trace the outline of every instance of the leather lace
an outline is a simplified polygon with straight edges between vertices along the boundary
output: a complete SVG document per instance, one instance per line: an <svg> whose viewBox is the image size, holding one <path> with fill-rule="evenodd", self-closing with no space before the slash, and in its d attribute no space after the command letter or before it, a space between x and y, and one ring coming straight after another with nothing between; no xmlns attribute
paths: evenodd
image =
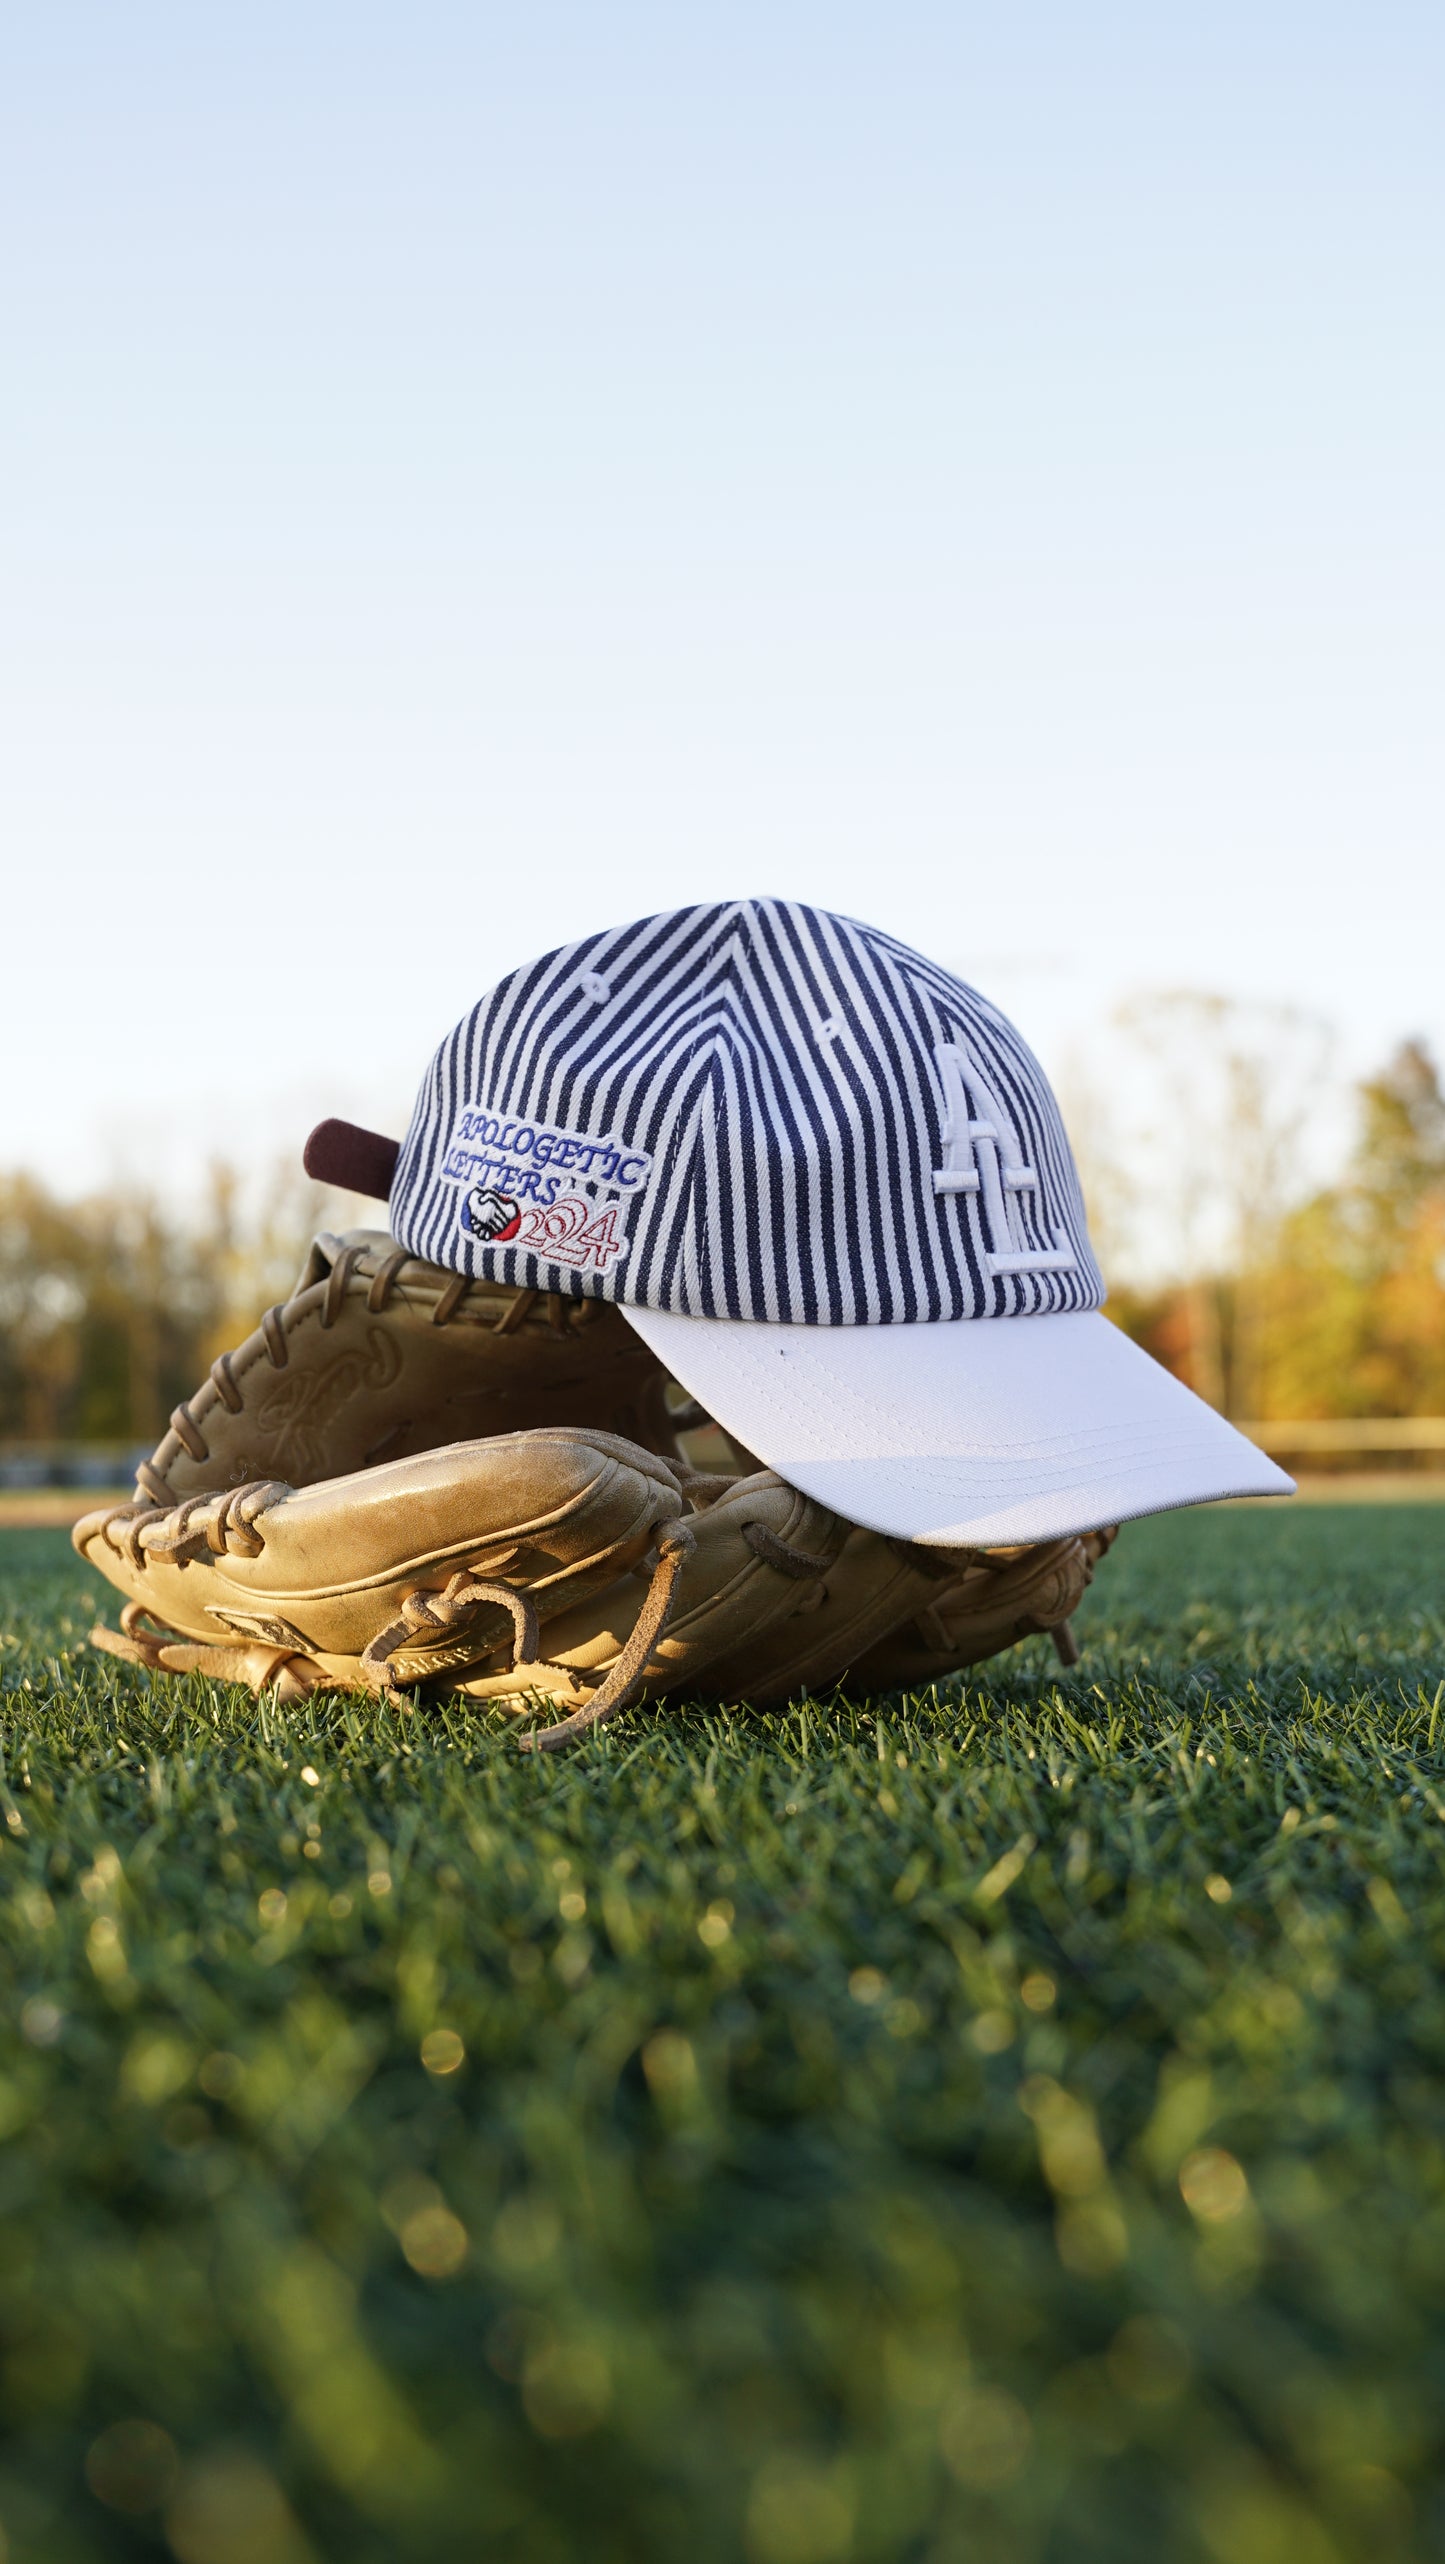
<svg viewBox="0 0 1445 2564"><path fill-rule="evenodd" d="M444 1642L448 1635L466 1626L480 1604L500 1605L511 1612L514 1623L512 1669L519 1672L536 1663L540 1636L532 1599L504 1582L479 1579L463 1571L452 1578L442 1594L420 1588L404 1599L399 1617L371 1640L360 1661L367 1684L377 1692L399 1688L409 1680L425 1680L425 1673L395 1676L391 1661L412 1646L418 1650ZM624 1648L591 1698L567 1719L522 1738L521 1751L552 1751L610 1720L629 1704L641 1685L649 1661L671 1615L681 1570L696 1547L691 1527L681 1519L666 1527L658 1538L648 1593Z"/></svg>
<svg viewBox="0 0 1445 2564"><path fill-rule="evenodd" d="M260 1479L218 1494L202 1494L165 1504L117 1506L103 1516L97 1527L109 1546L122 1551L133 1570L142 1571L153 1558L181 1568L204 1555L258 1557L265 1546L256 1518L274 1503L293 1492L284 1482Z"/></svg>
<svg viewBox="0 0 1445 2564"><path fill-rule="evenodd" d="M395 1675L391 1660L401 1652L432 1649L469 1624L482 1604L498 1605L510 1612L514 1625L513 1665L535 1660L538 1647L538 1621L531 1598L505 1582L482 1579L464 1571L455 1574L441 1592L418 1588L403 1599L400 1615L369 1642L359 1661L366 1684L376 1692L398 1688L409 1678Z"/></svg>
<svg viewBox="0 0 1445 2564"><path fill-rule="evenodd" d="M761 1561L789 1578L800 1581L820 1577L828 1571L831 1560L802 1551L783 1539L761 1522L755 1520L743 1525L742 1537Z"/></svg>

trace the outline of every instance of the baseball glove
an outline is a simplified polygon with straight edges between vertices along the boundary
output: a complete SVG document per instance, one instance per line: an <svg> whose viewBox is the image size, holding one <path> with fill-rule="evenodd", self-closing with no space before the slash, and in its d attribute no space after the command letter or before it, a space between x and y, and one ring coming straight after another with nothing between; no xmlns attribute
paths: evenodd
<svg viewBox="0 0 1445 2564"><path fill-rule="evenodd" d="M668 1407L666 1374L615 1308L464 1279L410 1257L382 1232L318 1238L295 1292L178 1407L128 1506L98 1510L76 1526L75 1546L128 1596L119 1633L97 1627L95 1643L159 1672L201 1671L294 1697L316 1688L453 1691L525 1712L547 1702L570 1715L524 1741L546 1751L612 1716L636 1694L777 1703L842 1679L871 1692L925 1683L1047 1629L1067 1663L1077 1655L1068 1621L1112 1532L1007 1551L939 1551L854 1526L763 1469L731 1480L693 1469L676 1438L699 1418Z"/></svg>

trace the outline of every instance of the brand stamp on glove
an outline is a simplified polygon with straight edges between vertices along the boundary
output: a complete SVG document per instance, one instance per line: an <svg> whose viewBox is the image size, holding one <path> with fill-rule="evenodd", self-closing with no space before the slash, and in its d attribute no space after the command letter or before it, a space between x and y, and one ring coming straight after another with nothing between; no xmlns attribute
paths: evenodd
<svg viewBox="0 0 1445 2564"><path fill-rule="evenodd" d="M624 1223L632 1200L647 1182L653 1162L647 1153L626 1149L617 1140L497 1113L486 1106L469 1104L458 1111L440 1173L444 1181L467 1187L458 1211L462 1228L486 1244L516 1246L580 1271L607 1273L627 1251Z"/></svg>

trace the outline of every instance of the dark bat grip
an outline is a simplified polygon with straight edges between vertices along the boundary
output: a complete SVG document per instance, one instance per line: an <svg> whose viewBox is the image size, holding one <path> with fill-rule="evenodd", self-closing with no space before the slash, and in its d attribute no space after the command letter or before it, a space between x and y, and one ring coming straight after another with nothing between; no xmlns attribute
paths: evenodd
<svg viewBox="0 0 1445 2564"><path fill-rule="evenodd" d="M323 1121L311 1132L303 1151L303 1165L307 1174L320 1182L383 1201L389 1197L399 1152L399 1142L333 1117Z"/></svg>

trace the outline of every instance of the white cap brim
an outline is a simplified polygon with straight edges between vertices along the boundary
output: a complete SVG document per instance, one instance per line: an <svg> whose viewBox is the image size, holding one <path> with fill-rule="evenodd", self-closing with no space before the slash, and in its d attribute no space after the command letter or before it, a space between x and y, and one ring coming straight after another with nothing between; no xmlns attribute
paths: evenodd
<svg viewBox="0 0 1445 2564"><path fill-rule="evenodd" d="M933 1546L988 1546L1039 1541L1221 1497L1289 1495L1295 1484L1270 1459L1097 1312L888 1325L807 1326L683 1316L623 1303L623 1313L671 1373L734 1436L786 1480L848 1519L878 1531Z"/></svg>

